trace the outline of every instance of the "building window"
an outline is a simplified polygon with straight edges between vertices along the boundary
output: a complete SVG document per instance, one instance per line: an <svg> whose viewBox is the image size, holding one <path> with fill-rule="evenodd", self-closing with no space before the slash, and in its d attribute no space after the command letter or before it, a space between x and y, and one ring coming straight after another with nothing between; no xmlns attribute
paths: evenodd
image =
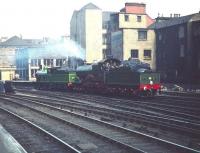
<svg viewBox="0 0 200 153"><path fill-rule="evenodd" d="M38 59L38 66L42 65L41 64L41 59Z"/></svg>
<svg viewBox="0 0 200 153"><path fill-rule="evenodd" d="M180 38L184 38L184 28L185 27L181 26L180 25L178 33L179 37Z"/></svg>
<svg viewBox="0 0 200 153"><path fill-rule="evenodd" d="M68 64L66 59L62 59L62 65L64 65Z"/></svg>
<svg viewBox="0 0 200 153"><path fill-rule="evenodd" d="M107 43L107 35L105 34L103 34L103 45L106 45Z"/></svg>
<svg viewBox="0 0 200 153"><path fill-rule="evenodd" d="M49 66L50 64L50 59L44 59L44 64L45 66Z"/></svg>
<svg viewBox="0 0 200 153"><path fill-rule="evenodd" d="M131 52L131 58L138 58L138 50L136 49L132 49Z"/></svg>
<svg viewBox="0 0 200 153"><path fill-rule="evenodd" d="M159 41L163 40L162 39L162 34L160 32L158 36Z"/></svg>
<svg viewBox="0 0 200 153"><path fill-rule="evenodd" d="M35 78L35 75L37 71L37 69L31 69L31 77L34 78Z"/></svg>
<svg viewBox="0 0 200 153"><path fill-rule="evenodd" d="M47 66L53 66L53 59L44 59L44 65Z"/></svg>
<svg viewBox="0 0 200 153"><path fill-rule="evenodd" d="M56 66L62 66L62 59L56 59Z"/></svg>
<svg viewBox="0 0 200 153"><path fill-rule="evenodd" d="M107 55L107 50L105 49L103 49L103 59L106 59Z"/></svg>
<svg viewBox="0 0 200 153"><path fill-rule="evenodd" d="M103 23L102 29L103 28L104 29L108 29L108 23Z"/></svg>
<svg viewBox="0 0 200 153"><path fill-rule="evenodd" d="M184 45L181 45L180 48L180 57L184 57L185 56L184 49Z"/></svg>
<svg viewBox="0 0 200 153"><path fill-rule="evenodd" d="M142 19L141 16L137 16L137 22L141 22Z"/></svg>
<svg viewBox="0 0 200 153"><path fill-rule="evenodd" d="M147 31L144 30L140 31L142 30L138 31L138 40L147 40Z"/></svg>
<svg viewBox="0 0 200 153"><path fill-rule="evenodd" d="M53 67L53 59L50 59L50 66Z"/></svg>
<svg viewBox="0 0 200 153"><path fill-rule="evenodd" d="M41 64L41 59L31 59L31 66L40 66Z"/></svg>
<svg viewBox="0 0 200 153"><path fill-rule="evenodd" d="M124 15L125 21L129 21L129 15Z"/></svg>
<svg viewBox="0 0 200 153"><path fill-rule="evenodd" d="M193 36L197 37L200 36L200 26L198 27L196 26L193 30Z"/></svg>
<svg viewBox="0 0 200 153"><path fill-rule="evenodd" d="M37 59L31 59L31 66L37 66L38 64L37 63Z"/></svg>
<svg viewBox="0 0 200 153"><path fill-rule="evenodd" d="M144 59L151 59L151 50L144 50Z"/></svg>

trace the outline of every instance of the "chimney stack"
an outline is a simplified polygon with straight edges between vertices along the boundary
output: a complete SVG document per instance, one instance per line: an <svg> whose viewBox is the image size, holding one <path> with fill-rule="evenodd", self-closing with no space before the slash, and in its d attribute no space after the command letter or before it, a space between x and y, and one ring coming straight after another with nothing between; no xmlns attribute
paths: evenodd
<svg viewBox="0 0 200 153"><path fill-rule="evenodd" d="M141 14L146 14L146 4L142 3L125 3L125 13Z"/></svg>

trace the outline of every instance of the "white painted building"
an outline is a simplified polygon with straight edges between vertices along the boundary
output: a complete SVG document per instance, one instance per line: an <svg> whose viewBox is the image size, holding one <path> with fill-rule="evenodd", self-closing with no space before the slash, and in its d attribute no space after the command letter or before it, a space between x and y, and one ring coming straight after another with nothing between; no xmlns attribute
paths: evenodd
<svg viewBox="0 0 200 153"><path fill-rule="evenodd" d="M71 19L70 28L70 38L76 42L83 48L85 49L85 57L86 62L91 63L95 61L97 61L102 60L103 56L103 51L102 36L103 32L102 23L102 10L98 8L98 7L91 3L89 3L82 8L78 11L74 11L74 12Z"/></svg>

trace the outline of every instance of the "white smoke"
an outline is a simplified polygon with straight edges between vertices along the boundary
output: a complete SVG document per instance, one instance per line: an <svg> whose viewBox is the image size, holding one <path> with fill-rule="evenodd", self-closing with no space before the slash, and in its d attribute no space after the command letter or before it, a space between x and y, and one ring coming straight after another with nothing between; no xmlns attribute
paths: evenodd
<svg viewBox="0 0 200 153"><path fill-rule="evenodd" d="M73 57L80 58L84 60L85 60L85 49L81 48L77 43L69 39L60 39L56 40L50 39L45 41L44 41L40 44L38 44L34 47L24 48L26 49L21 49L21 51L19 55L18 54L18 59L22 59L27 57L27 54L30 59L40 58L60 58L64 58Z"/></svg>
<svg viewBox="0 0 200 153"><path fill-rule="evenodd" d="M83 59L85 59L85 50L82 48L75 42L69 39L63 39L59 40L56 40L48 42L45 46L45 53L51 56L62 57L73 57L71 56Z"/></svg>

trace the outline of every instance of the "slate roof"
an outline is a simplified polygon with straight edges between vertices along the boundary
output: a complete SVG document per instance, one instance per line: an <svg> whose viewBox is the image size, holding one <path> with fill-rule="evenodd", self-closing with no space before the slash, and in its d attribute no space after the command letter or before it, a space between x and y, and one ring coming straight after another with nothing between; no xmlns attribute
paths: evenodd
<svg viewBox="0 0 200 153"><path fill-rule="evenodd" d="M159 22L156 22L150 25L148 28L153 29L158 29L172 26L185 23L190 21L194 15L195 15L197 14L193 14L189 15L180 17L171 18L168 20L163 21Z"/></svg>
<svg viewBox="0 0 200 153"><path fill-rule="evenodd" d="M31 47L40 45L40 42L43 40L35 39L23 39L17 36L14 36L8 39L8 40L1 43L0 42L0 47L24 47L22 46Z"/></svg>
<svg viewBox="0 0 200 153"><path fill-rule="evenodd" d="M86 4L83 8L82 6L81 10L90 9L96 9L101 10L101 9L92 3L90 3Z"/></svg>

